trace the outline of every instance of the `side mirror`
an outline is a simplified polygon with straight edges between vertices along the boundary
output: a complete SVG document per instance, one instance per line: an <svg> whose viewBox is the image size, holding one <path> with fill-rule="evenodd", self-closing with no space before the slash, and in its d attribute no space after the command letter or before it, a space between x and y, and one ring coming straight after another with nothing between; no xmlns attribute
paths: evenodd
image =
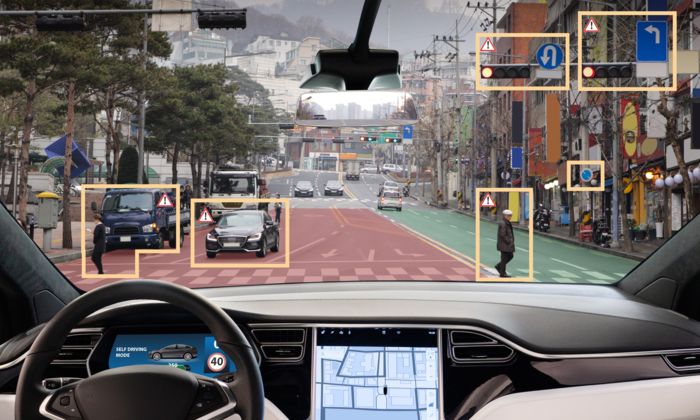
<svg viewBox="0 0 700 420"><path fill-rule="evenodd" d="M97 211L97 207L96 202L92 201L94 202L91 202L91 209L93 212Z"/></svg>

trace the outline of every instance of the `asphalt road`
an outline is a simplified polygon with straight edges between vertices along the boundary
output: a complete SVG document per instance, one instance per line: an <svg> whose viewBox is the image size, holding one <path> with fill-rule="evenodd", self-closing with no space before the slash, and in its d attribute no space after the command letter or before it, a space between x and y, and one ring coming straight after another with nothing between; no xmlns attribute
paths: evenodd
<svg viewBox="0 0 700 420"><path fill-rule="evenodd" d="M391 280L475 281L475 252L476 242L473 218L450 210L435 209L410 198L405 199L402 213L392 210L379 211L376 207L378 187L387 178L376 174L362 174L360 181L345 181L337 172L295 171L292 176L273 178L268 185L270 192L291 199L290 221L282 220L281 232L289 222L290 231L289 268L242 268L238 267L194 268L190 265L190 247L188 239L179 255L149 255L141 257L139 276L174 282L192 287L211 287L227 285L332 281ZM636 265L634 261L536 235L534 239L534 281L569 283L610 283L619 279ZM198 229L195 234L195 258L198 263L265 264L283 264L286 249L259 259L253 254L223 254L210 261L204 255L204 237L209 229ZM496 250L496 224L481 221L481 277L498 279L493 266L498 261L499 254ZM514 260L508 265L509 274L515 277L527 277L529 248L526 232L516 231L516 251ZM117 250L104 255L105 273L133 272L133 250ZM79 261L58 265L79 287L89 289L115 280L99 279L81 279ZM323 188L327 180L339 180L345 183L346 190L343 197L323 197ZM292 198L294 185L301 180L308 180L314 185L315 195L310 198Z"/></svg>

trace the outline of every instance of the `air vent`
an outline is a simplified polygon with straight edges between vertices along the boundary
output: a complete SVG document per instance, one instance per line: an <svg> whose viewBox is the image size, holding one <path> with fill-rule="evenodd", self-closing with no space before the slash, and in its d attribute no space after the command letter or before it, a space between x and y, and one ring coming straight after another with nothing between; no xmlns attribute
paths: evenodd
<svg viewBox="0 0 700 420"><path fill-rule="evenodd" d="M452 344L492 344L497 342L494 339L479 333L468 331L451 331L450 337Z"/></svg>
<svg viewBox="0 0 700 420"><path fill-rule="evenodd" d="M473 346L453 346L453 360L460 362L502 362L510 360L514 354L513 350L506 346L502 345L477 345Z"/></svg>
<svg viewBox="0 0 700 420"><path fill-rule="evenodd" d="M289 343L300 344L304 342L305 333L304 329L256 329L252 331L256 341L262 344L273 343Z"/></svg>
<svg viewBox="0 0 700 420"><path fill-rule="evenodd" d="M251 331L260 349L261 354L266 360L274 362L298 362L303 359L304 353L306 334L306 330L302 328L256 328Z"/></svg>
<svg viewBox="0 0 700 420"><path fill-rule="evenodd" d="M700 352L693 353L688 353L673 355L667 355L663 357L669 365L673 370L680 371L696 371L700 370Z"/></svg>
<svg viewBox="0 0 700 420"><path fill-rule="evenodd" d="M452 330L449 334L449 346L451 359L456 363L472 364L485 363L502 363L510 361L515 355L514 350L493 338L486 333L479 332L468 330Z"/></svg>
<svg viewBox="0 0 700 420"><path fill-rule="evenodd" d="M73 332L67 337L57 356L52 363L55 364L66 364L85 365L93 349L98 343L102 336L101 330L90 330L88 331L82 330L79 332Z"/></svg>

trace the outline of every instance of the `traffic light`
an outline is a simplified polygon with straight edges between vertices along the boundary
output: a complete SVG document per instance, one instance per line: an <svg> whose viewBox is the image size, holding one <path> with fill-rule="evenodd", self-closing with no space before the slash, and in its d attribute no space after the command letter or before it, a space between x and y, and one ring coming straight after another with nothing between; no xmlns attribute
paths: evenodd
<svg viewBox="0 0 700 420"><path fill-rule="evenodd" d="M86 30L86 21L84 15L62 14L54 14L50 15L42 15L38 16L35 23L37 31L82 31Z"/></svg>
<svg viewBox="0 0 700 420"><path fill-rule="evenodd" d="M303 143L312 143L316 140L314 138L310 138L304 137L302 140Z"/></svg>
<svg viewBox="0 0 700 420"><path fill-rule="evenodd" d="M394 143L394 144L403 142L401 141L403 140L399 137L387 137L384 139L385 143Z"/></svg>
<svg viewBox="0 0 700 420"><path fill-rule="evenodd" d="M218 12L210 11L199 11L197 17L199 29L246 29L246 9L242 9L237 11Z"/></svg>
<svg viewBox="0 0 700 420"><path fill-rule="evenodd" d="M634 67L633 63L584 63L582 66L582 75L583 79L615 78L629 78L633 76L634 72Z"/></svg>
<svg viewBox="0 0 700 420"><path fill-rule="evenodd" d="M343 138L337 137L332 139L332 142L336 144L340 144L345 143L345 140Z"/></svg>
<svg viewBox="0 0 700 420"><path fill-rule="evenodd" d="M295 128L295 124L293 123L279 123L279 129L282 130L294 129Z"/></svg>
<svg viewBox="0 0 700 420"><path fill-rule="evenodd" d="M529 79L531 76L531 68L529 64L490 64L486 65L481 65L481 77L485 79Z"/></svg>
<svg viewBox="0 0 700 420"><path fill-rule="evenodd" d="M360 136L360 141L363 142L375 142L377 141L377 137L375 136Z"/></svg>

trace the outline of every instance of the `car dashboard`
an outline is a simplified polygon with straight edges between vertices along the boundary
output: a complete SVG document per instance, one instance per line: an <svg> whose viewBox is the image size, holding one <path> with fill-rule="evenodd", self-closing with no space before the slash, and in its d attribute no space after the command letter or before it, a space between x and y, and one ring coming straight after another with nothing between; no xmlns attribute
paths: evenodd
<svg viewBox="0 0 700 420"><path fill-rule="evenodd" d="M467 419L496 396L533 391L694 375L700 372L700 330L695 322L673 312L648 305L611 287L537 284L355 283L279 285L197 290L223 308L241 328L257 355L267 397L288 419L380 418ZM235 362L218 349L215 339L199 321L178 308L159 302L135 301L109 307L88 318L71 333L46 375L45 386L57 388L69 381L115 367L136 364L163 364L231 382L236 372ZM13 382L4 383L0 369L0 383L6 391Z"/></svg>

